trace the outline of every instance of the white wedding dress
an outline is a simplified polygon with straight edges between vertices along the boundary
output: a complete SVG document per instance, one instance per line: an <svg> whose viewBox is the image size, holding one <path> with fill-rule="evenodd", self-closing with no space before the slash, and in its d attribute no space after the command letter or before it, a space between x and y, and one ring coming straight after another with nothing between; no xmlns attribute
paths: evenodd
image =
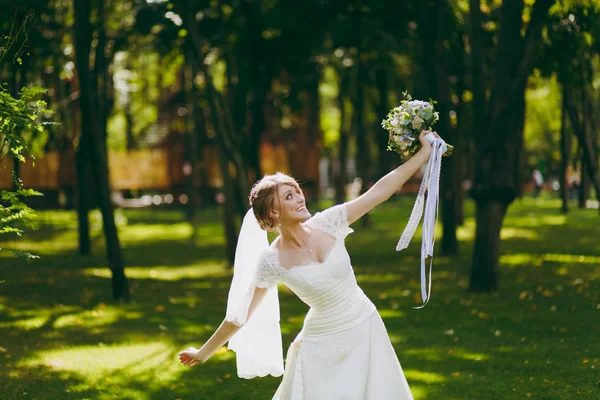
<svg viewBox="0 0 600 400"><path fill-rule="evenodd" d="M336 240L322 263L315 262L284 269L280 264L277 250L273 244L262 255L257 269L256 286L270 288L280 282L286 285L310 307L302 329L289 348L282 381L273 398L279 400L406 400L413 399L409 386L388 336L383 322L374 305L366 296L357 284L349 256L345 247L344 238L354 230L349 228L346 206L341 204L316 214L303 225L327 233Z"/></svg>

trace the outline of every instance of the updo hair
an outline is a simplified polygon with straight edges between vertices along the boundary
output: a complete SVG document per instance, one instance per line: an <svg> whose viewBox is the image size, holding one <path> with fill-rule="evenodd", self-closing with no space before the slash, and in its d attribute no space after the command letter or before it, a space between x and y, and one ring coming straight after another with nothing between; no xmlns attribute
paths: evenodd
<svg viewBox="0 0 600 400"><path fill-rule="evenodd" d="M254 214L262 229L267 231L271 231L277 229L277 219L269 214L274 207L278 194L278 190L281 185L288 185L303 192L297 181L292 177L280 172L270 175L266 175L254 184L250 192L249 199L250 204L253 209Z"/></svg>

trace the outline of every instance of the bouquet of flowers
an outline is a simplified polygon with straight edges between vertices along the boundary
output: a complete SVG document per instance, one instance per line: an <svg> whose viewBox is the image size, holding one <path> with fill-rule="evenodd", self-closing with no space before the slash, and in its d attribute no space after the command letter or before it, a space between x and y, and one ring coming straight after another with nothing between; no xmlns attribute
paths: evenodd
<svg viewBox="0 0 600 400"><path fill-rule="evenodd" d="M403 92L404 100L402 100L401 105L391 110L387 116L382 122L382 127L389 132L388 150L400 154L403 159L407 159L413 156L420 148L420 143L417 139L421 131L425 130L430 131L432 127L439 119L439 113L434 110L434 101L427 102L419 100L412 100L412 98L407 92ZM448 150L443 156L451 155L453 146L447 144Z"/></svg>

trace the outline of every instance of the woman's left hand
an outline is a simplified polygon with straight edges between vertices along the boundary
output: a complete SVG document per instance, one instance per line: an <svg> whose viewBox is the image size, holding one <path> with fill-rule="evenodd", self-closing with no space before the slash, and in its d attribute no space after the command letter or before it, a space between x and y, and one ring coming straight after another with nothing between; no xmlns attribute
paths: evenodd
<svg viewBox="0 0 600 400"><path fill-rule="evenodd" d="M206 360L201 356L200 351L194 347L190 347L183 351L178 353L180 362L184 365L191 366L195 365L199 363L204 363Z"/></svg>

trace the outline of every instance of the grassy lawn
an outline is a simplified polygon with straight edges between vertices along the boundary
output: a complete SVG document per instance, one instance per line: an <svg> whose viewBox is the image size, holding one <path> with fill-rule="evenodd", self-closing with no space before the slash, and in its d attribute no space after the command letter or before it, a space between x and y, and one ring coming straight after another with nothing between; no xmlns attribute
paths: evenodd
<svg viewBox="0 0 600 400"><path fill-rule="evenodd" d="M223 318L231 273L223 265L222 234L218 214L213 210L203 211L202 225L195 236L177 211L127 210L119 214L121 236L134 301L122 306L111 301L110 275L104 259L99 219L93 214L94 256L84 257L77 255L76 217L72 211L41 212L39 230L27 233L23 239L3 246L28 249L42 257L30 263L0 256L0 339L0 399L270 399L281 378L238 379L234 354L223 349L209 363L191 368L179 365L176 352L207 339ZM600 217L596 210L572 210L568 217L560 214L557 200L518 200L510 209L502 232L501 291L492 295L475 295L467 291L474 226L472 203L467 204L466 223L459 231L461 255L452 259L436 254L434 261L432 300L423 310L411 309L419 303L419 269L420 231L409 249L397 254L394 249L414 201L413 196L382 205L372 214L373 228L362 228L359 222L346 241L360 285L380 310L416 400L487 399L600 399ZM307 307L282 285L280 293L284 350L300 329Z"/></svg>

